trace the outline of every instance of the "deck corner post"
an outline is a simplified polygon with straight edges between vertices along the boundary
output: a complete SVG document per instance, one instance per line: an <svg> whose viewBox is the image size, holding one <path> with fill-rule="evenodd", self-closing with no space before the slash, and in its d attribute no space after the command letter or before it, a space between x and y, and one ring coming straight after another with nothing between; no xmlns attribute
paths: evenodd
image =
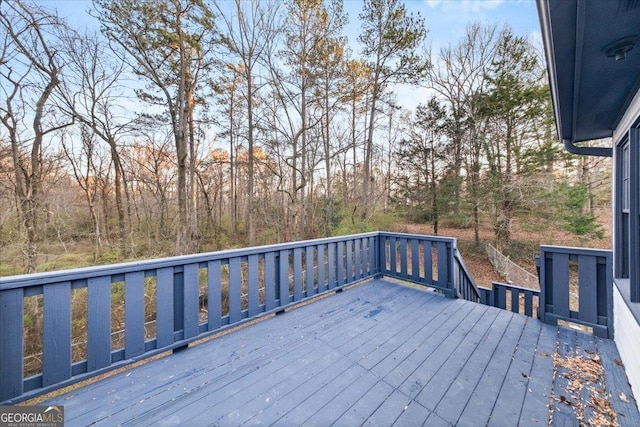
<svg viewBox="0 0 640 427"><path fill-rule="evenodd" d="M541 245L540 250L540 254L538 258L538 264L540 292L539 298L538 319L544 323L552 323L547 318L546 311L547 299L547 291L550 291L550 286L548 286L549 278L547 274L547 267L549 267L549 271L551 271L552 265L552 259L547 259L547 255L545 247Z"/></svg>
<svg viewBox="0 0 640 427"><path fill-rule="evenodd" d="M378 277L382 277L384 274L386 266L386 239L383 233L379 233L378 238L378 258L377 262L376 271L378 273Z"/></svg>
<svg viewBox="0 0 640 427"><path fill-rule="evenodd" d="M0 382L2 385L0 388L0 402L3 402L23 394L24 390L23 380L24 362L23 356L24 304L24 292L22 288L0 291L0 338L3 348L0 352Z"/></svg>
<svg viewBox="0 0 640 427"><path fill-rule="evenodd" d="M452 298L458 298L457 286L456 280L456 276L454 272L454 263L456 247L456 241L455 240L446 243L446 276L445 274L446 280L445 285L447 289L446 296ZM440 271L437 273L440 274Z"/></svg>
<svg viewBox="0 0 640 427"><path fill-rule="evenodd" d="M607 325L607 338L613 340L615 336L613 306L613 253L610 251L606 253L605 259L604 270L606 276L604 286L605 286Z"/></svg>

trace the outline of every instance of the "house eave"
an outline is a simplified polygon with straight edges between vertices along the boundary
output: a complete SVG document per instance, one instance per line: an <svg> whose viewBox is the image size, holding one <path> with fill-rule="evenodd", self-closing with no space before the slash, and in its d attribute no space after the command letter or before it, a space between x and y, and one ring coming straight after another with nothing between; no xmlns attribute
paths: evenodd
<svg viewBox="0 0 640 427"><path fill-rule="evenodd" d="M640 2L628 0L616 2L588 2L584 0L537 0L538 9L553 105L559 139L566 142L564 147L581 154L610 156L611 149L590 149L574 145L579 142L611 137L640 86L640 29L636 24L640 18ZM629 44L617 58L611 56L616 47L618 43Z"/></svg>

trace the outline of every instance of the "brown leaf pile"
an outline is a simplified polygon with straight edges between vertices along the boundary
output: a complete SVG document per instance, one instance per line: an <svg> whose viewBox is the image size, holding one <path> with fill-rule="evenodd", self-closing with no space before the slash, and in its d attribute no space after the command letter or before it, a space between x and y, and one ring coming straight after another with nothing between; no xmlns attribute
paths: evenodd
<svg viewBox="0 0 640 427"><path fill-rule="evenodd" d="M579 354L562 357L555 353L554 358L554 368L564 368L560 373L569 381L566 390L568 396L563 396L560 390L555 392L559 397L555 401L572 406L581 426L596 426L619 427L615 411L611 408L611 402L604 386L604 369L600 361L600 357L597 353L590 357L585 357ZM585 420L585 407L591 408L593 413ZM587 392L586 401L582 395L584 388Z"/></svg>

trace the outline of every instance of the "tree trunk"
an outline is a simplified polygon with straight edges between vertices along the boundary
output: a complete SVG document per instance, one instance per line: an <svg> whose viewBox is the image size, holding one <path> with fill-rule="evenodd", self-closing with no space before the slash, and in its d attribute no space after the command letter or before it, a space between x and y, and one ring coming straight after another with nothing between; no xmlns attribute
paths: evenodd
<svg viewBox="0 0 640 427"><path fill-rule="evenodd" d="M235 129L234 125L235 107L234 97L232 93L230 104L229 121L230 119L229 128L229 139L230 155L229 159L230 169L230 206L231 228L231 236L234 241L237 235L237 207L236 184L235 164L234 141L234 133Z"/></svg>
<svg viewBox="0 0 640 427"><path fill-rule="evenodd" d="M254 178L254 149L253 96L253 91L252 76L250 72L247 79L247 91L248 95L247 100L248 141L248 176L247 207L248 237L250 246L254 246L256 242L255 215Z"/></svg>
<svg viewBox="0 0 640 427"><path fill-rule="evenodd" d="M505 168L504 177L502 181L502 201L501 206L502 214L500 232L500 239L502 244L507 245L510 241L510 230L514 200L512 200L513 195L512 184L512 167L511 162L512 156L511 152L513 132L513 127L510 121L507 125L507 129L505 145Z"/></svg>
<svg viewBox="0 0 640 427"><path fill-rule="evenodd" d="M434 235L438 235L439 219L439 209L437 189L435 161L435 150L434 144L432 139L431 144L430 162L431 164L431 176L430 178L432 210L433 230Z"/></svg>
<svg viewBox="0 0 640 427"><path fill-rule="evenodd" d="M369 125L367 131L367 137L365 147L365 152L362 194L362 211L361 215L362 219L366 218L369 211L371 200L370 193L371 167L372 163L373 141L375 122L375 111L380 88L378 83L379 73L376 69L373 85L369 119Z"/></svg>
<svg viewBox="0 0 640 427"><path fill-rule="evenodd" d="M326 180L325 189L324 208L325 212L324 219L324 235L326 235L329 231L331 219L333 218L332 187L331 164L330 122L329 117L329 86L324 86L324 104L323 113L324 119L322 123L322 133L324 152L324 161Z"/></svg>
<svg viewBox="0 0 640 427"><path fill-rule="evenodd" d="M177 98L175 107L177 115L177 122L174 126L174 138L176 147L177 159L177 185L179 218L179 222L176 246L176 255L188 253L190 249L189 216L189 201L187 195L187 159L188 155L187 144L188 120L188 109L186 96L187 90L187 56L185 47L181 42L179 51L180 53L180 79L177 94ZM176 31L179 37L181 34L181 29L179 25Z"/></svg>
<svg viewBox="0 0 640 427"><path fill-rule="evenodd" d="M190 253L197 252L199 242L198 219L198 199L197 172L196 168L197 158L197 145L195 137L194 116L194 108L193 79L189 67L186 67L185 108L185 118L188 129L189 161L189 180L190 184L189 191L189 230L190 234L189 241L190 245L189 250Z"/></svg>

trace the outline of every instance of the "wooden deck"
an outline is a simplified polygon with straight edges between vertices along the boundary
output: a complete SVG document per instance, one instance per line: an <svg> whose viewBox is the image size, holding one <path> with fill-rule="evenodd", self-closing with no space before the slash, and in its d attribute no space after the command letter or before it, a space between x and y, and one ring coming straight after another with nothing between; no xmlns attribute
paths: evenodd
<svg viewBox="0 0 640 427"><path fill-rule="evenodd" d="M382 280L374 280L185 350L48 400L45 404L64 405L67 425L232 425L255 424L288 426L427 425L548 425L549 403L553 404L553 425L578 425L576 412L583 408L585 420L594 414L589 405L589 383L576 390L569 367L554 365L554 361L576 357L602 365L606 373L592 385L598 390L605 387L620 425L640 425L638 413L614 344L567 328L553 327L522 315Z"/></svg>

